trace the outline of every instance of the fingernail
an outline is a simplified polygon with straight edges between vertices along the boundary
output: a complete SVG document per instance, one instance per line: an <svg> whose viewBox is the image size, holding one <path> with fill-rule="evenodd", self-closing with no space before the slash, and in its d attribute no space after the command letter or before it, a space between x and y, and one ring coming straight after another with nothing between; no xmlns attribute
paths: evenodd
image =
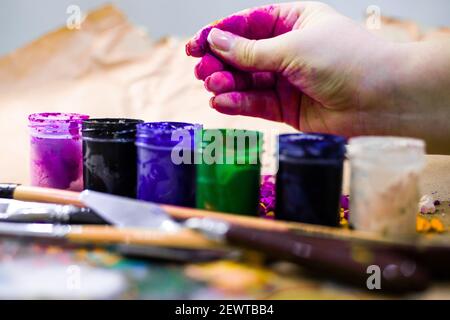
<svg viewBox="0 0 450 320"><path fill-rule="evenodd" d="M209 76L205 79L204 84L204 86L207 91L211 92L209 88L209 87L211 76Z"/></svg>
<svg viewBox="0 0 450 320"><path fill-rule="evenodd" d="M188 42L185 46L185 51L187 56L191 56L191 50L190 45Z"/></svg>
<svg viewBox="0 0 450 320"><path fill-rule="evenodd" d="M215 48L221 51L229 51L234 43L235 39L233 35L229 33L216 28L213 28L210 32L207 39L208 43Z"/></svg>
<svg viewBox="0 0 450 320"><path fill-rule="evenodd" d="M215 97L212 97L209 102L209 104L211 108L215 109L214 102Z"/></svg>

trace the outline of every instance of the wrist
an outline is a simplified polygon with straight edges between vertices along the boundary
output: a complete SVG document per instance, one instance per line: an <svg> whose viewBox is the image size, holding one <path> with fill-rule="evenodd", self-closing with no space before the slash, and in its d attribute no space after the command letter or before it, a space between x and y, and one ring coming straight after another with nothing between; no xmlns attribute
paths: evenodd
<svg viewBox="0 0 450 320"><path fill-rule="evenodd" d="M410 43L389 43L377 56L374 66L377 70L373 71L376 80L373 84L371 105L381 113L379 117L383 123L384 134L415 137L423 139L427 142L428 152L449 153L448 149L450 133L450 126L448 121L450 97L450 59L450 48L438 43L412 42ZM376 94L379 99L373 99Z"/></svg>
<svg viewBox="0 0 450 320"><path fill-rule="evenodd" d="M367 48L366 54L367 58L363 70L362 80L360 84L360 96L361 108L365 115L362 118L364 122L361 127L366 130L362 134L377 135L407 135L402 124L402 118L398 111L398 106L399 92L402 91L402 96L405 94L402 79L407 77L407 68L403 64L406 58L404 50L400 44L379 40L374 40L374 45Z"/></svg>

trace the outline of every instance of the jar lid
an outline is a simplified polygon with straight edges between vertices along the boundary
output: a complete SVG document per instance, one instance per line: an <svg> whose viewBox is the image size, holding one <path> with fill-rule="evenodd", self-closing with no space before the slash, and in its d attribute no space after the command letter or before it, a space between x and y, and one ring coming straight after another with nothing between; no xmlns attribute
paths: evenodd
<svg viewBox="0 0 450 320"><path fill-rule="evenodd" d="M353 150L364 152L372 151L379 152L401 152L405 150L412 149L418 149L423 150L425 147L425 142L420 139L404 137L384 136L361 136L359 137L351 138L349 141L349 146L351 146Z"/></svg>
<svg viewBox="0 0 450 320"><path fill-rule="evenodd" d="M80 134L81 123L85 120L89 119L88 115L79 114L75 113L36 113L28 115L29 126L33 134L46 135L58 135L79 136Z"/></svg>
<svg viewBox="0 0 450 320"><path fill-rule="evenodd" d="M396 163L403 164L406 162L424 162L425 148L425 141L420 139L404 137L384 136L361 136L349 140L348 153L350 159L365 159L371 162Z"/></svg>
<svg viewBox="0 0 450 320"><path fill-rule="evenodd" d="M83 121L82 126L82 133L83 139L90 140L102 139L111 140L134 140L136 136L137 124L141 123L144 121L135 119L113 118L96 118Z"/></svg>
<svg viewBox="0 0 450 320"><path fill-rule="evenodd" d="M287 134L279 135L278 144L279 153L280 157L286 157L294 159L343 159L345 156L346 147L345 149L346 138L340 136L328 134L305 133L300 133L296 134Z"/></svg>
<svg viewBox="0 0 450 320"><path fill-rule="evenodd" d="M215 139L220 137L222 144L223 149L233 149L237 151L238 148L243 146L246 150L257 149L259 150L261 146L263 138L263 133L258 131L247 130L241 129L231 129L207 129L199 130L196 139L197 144L200 149L202 149L210 144L215 141Z"/></svg>

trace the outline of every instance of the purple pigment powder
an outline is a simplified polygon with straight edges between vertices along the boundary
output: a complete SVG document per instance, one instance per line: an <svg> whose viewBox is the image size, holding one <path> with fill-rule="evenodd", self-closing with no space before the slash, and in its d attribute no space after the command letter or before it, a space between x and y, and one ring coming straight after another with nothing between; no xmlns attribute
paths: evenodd
<svg viewBox="0 0 450 320"><path fill-rule="evenodd" d="M275 175L263 175L261 183L259 209L259 215L265 218L272 219L274 218L275 204L276 197L275 182ZM349 218L349 195L341 195L340 201L340 205L344 212L344 217L347 221Z"/></svg>
<svg viewBox="0 0 450 320"><path fill-rule="evenodd" d="M225 18L212 24L207 26L198 32L196 36L186 45L186 52L188 56L201 57L210 51L207 39L212 28L217 28L250 39L256 40L270 38L286 33L292 30L298 18L298 14L294 13L287 16L280 17L279 7L272 5L262 7L248 10L244 13L239 13Z"/></svg>
<svg viewBox="0 0 450 320"><path fill-rule="evenodd" d="M82 121L90 118L86 115L67 113L39 113L28 116L31 139L31 184L35 186L76 191L81 191L83 188L83 175L82 146L80 130Z"/></svg>
<svg viewBox="0 0 450 320"><path fill-rule="evenodd" d="M275 175L263 175L261 183L259 209L259 215L266 218L272 218L275 210L275 201L276 197L275 192Z"/></svg>

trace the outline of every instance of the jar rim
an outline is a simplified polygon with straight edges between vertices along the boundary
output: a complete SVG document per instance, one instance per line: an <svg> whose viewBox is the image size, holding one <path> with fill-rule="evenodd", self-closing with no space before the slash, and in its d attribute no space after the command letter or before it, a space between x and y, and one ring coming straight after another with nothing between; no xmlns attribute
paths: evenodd
<svg viewBox="0 0 450 320"><path fill-rule="evenodd" d="M142 123L143 120L124 118L92 118L82 122L82 135L85 140L91 139L91 140L95 139L120 140L135 139L137 128L137 124Z"/></svg>
<svg viewBox="0 0 450 320"><path fill-rule="evenodd" d="M194 130L200 127L202 125L197 124L182 122L161 121L159 122L145 122L137 124L137 129L139 133L148 133L159 134L172 133L173 131L190 129Z"/></svg>
<svg viewBox="0 0 450 320"><path fill-rule="evenodd" d="M255 134L258 142L255 146L247 147L246 146L246 150L260 150L264 135L263 132L255 130L240 129L228 128L210 128L206 129L202 129L197 132L201 137L196 136L197 148L201 151L206 145L210 145L211 141L203 141L203 134L207 132L220 132L223 138L229 136L230 133L234 133ZM224 149L228 149L232 146L227 146L225 141L224 145ZM238 138L235 134L233 138ZM236 145L233 145L234 149L236 149ZM202 139L199 141L200 137Z"/></svg>
<svg viewBox="0 0 450 320"><path fill-rule="evenodd" d="M160 150L165 149L170 150L176 146L182 147L184 149L194 147L195 133L198 130L202 128L202 125L183 122L178 122L163 121L159 122L145 122L137 125L136 141L136 145L142 147L152 147ZM187 134L188 139L185 139Z"/></svg>
<svg viewBox="0 0 450 320"><path fill-rule="evenodd" d="M235 128L204 128L200 131L203 133L203 132L220 131L222 134L225 133L227 134L232 131L235 132L244 132L255 133L259 136L261 136L264 134L260 131L256 130L243 129Z"/></svg>
<svg viewBox="0 0 450 320"><path fill-rule="evenodd" d="M352 138L348 141L350 146L355 146L367 148L375 148L381 151L388 150L397 150L400 148L424 148L425 144L424 140L408 137L384 136L362 136L358 137Z"/></svg>
<svg viewBox="0 0 450 320"><path fill-rule="evenodd" d="M47 112L45 113L35 113L28 116L29 123L28 125L31 135L43 138L57 138L63 137L68 138L79 137L82 122L90 118L89 116L84 114L72 113Z"/></svg>
<svg viewBox="0 0 450 320"><path fill-rule="evenodd" d="M91 118L83 121L83 129L94 129L98 128L101 129L106 128L114 130L120 130L131 126L136 125L143 122L143 120L127 118Z"/></svg>
<svg viewBox="0 0 450 320"><path fill-rule="evenodd" d="M346 150L345 146L346 142L346 138L342 136L318 133L291 133L289 134L282 134L278 136L278 149L280 156L289 157L296 159L344 159Z"/></svg>
<svg viewBox="0 0 450 320"><path fill-rule="evenodd" d="M29 115L28 118L32 125L36 124L40 124L44 125L49 124L57 124L62 123L60 124L75 122L81 122L85 120L89 119L89 116L84 114L74 113L52 112L46 112L42 113L34 113Z"/></svg>
<svg viewBox="0 0 450 320"><path fill-rule="evenodd" d="M376 136L363 136L350 139L348 149L348 155L349 159L354 161L358 159L375 163L381 162L386 163L401 161L408 161L408 163L421 163L425 161L425 141L414 138L388 136L384 137Z"/></svg>
<svg viewBox="0 0 450 320"><path fill-rule="evenodd" d="M342 136L330 134L316 133L289 133L287 134L283 134L279 135L279 140L283 142L290 143L298 143L310 141L326 141L332 143L346 143L346 138Z"/></svg>

